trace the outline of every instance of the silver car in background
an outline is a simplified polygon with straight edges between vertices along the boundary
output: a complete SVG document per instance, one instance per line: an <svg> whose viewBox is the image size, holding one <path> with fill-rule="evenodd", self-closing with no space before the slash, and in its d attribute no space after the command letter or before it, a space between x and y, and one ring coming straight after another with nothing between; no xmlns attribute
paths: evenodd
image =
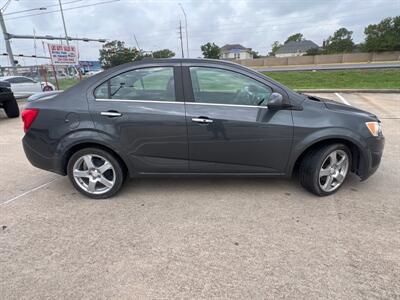
<svg viewBox="0 0 400 300"><path fill-rule="evenodd" d="M5 77L0 77L0 81L4 81L10 83L12 92L13 92L15 97L18 98L27 97L36 93L47 91L51 91L55 90L55 86L49 82L40 82L28 77L24 76L3 76Z"/></svg>

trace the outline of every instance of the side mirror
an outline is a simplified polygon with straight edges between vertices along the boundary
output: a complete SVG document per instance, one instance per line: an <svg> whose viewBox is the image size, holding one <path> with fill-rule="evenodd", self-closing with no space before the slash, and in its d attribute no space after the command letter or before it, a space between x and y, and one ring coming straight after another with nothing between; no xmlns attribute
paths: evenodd
<svg viewBox="0 0 400 300"><path fill-rule="evenodd" d="M273 92L270 96L268 101L267 103L267 107L272 110L282 109L280 108L282 108L284 104L283 101L283 96L279 93Z"/></svg>

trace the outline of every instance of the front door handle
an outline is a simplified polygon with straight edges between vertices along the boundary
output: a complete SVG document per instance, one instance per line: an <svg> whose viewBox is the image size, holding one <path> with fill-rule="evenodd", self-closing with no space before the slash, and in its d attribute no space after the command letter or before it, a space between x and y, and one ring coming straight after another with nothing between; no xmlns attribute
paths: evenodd
<svg viewBox="0 0 400 300"><path fill-rule="evenodd" d="M208 124L213 123L213 120L206 118L198 117L200 118L192 118L192 121L195 122L204 124Z"/></svg>
<svg viewBox="0 0 400 300"><path fill-rule="evenodd" d="M105 112L101 112L102 117L103 116L114 117L118 117L122 116L122 114L116 111L107 111Z"/></svg>

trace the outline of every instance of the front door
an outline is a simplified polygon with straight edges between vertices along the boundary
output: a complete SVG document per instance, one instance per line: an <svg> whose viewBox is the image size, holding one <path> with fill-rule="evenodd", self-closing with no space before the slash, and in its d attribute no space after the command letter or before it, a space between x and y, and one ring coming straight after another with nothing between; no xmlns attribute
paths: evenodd
<svg viewBox="0 0 400 300"><path fill-rule="evenodd" d="M187 133L181 79L180 64L171 64L141 67L136 69L121 71L99 85L94 91L92 99L89 99L90 110L93 116L96 128L108 143L123 151L129 158L132 168L138 173L157 173L188 172L188 154Z"/></svg>
<svg viewBox="0 0 400 300"><path fill-rule="evenodd" d="M272 111L267 108L266 104L274 88L266 84L242 74L230 70L212 67L186 66L184 70L184 78L188 77L192 84L185 83L185 87L190 87L190 93L186 93L186 119L188 128L189 150L189 167L191 172L210 173L255 173L278 174L284 173L290 152L293 135L293 125L291 111L287 110Z"/></svg>

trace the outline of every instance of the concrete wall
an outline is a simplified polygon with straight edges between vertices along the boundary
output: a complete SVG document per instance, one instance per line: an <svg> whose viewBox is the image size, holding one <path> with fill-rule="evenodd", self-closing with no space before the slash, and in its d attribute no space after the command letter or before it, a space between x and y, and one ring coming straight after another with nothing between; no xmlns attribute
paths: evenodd
<svg viewBox="0 0 400 300"><path fill-rule="evenodd" d="M300 56L296 57L288 57L288 65L299 65L314 64L314 56Z"/></svg>
<svg viewBox="0 0 400 300"><path fill-rule="evenodd" d="M400 61L400 51L395 51L391 52L371 53L348 53L340 54L324 55L308 56L286 57L273 57L254 59L238 60L237 62L243 65L251 67L260 66L274 66L297 65L322 64L352 63L374 62L395 61Z"/></svg>

